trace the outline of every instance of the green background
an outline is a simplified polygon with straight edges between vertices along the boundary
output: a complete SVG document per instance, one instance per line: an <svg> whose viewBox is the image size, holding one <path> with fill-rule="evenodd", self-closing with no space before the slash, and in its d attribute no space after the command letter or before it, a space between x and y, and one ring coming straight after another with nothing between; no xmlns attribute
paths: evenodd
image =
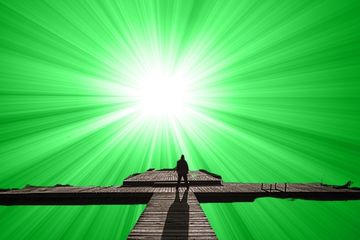
<svg viewBox="0 0 360 240"><path fill-rule="evenodd" d="M360 5L358 0L325 1L138 1L10 0L0 0L0 188L21 187L27 184L38 185L70 184L75 185L120 185L123 179L134 172L140 172L152 167L156 168L173 167L181 152L185 154L191 169L203 168L221 175L225 181L250 182L323 182L340 185L351 179L356 186L360 186L360 58ZM360 201L326 202L269 199L258 199L253 203L215 204L201 204L219 239L358 239L360 235ZM125 239L145 206L136 206L34 206L0 207L0 239ZM170 69L184 67L192 77L191 90L195 100L188 104L193 113L185 119L162 118L158 119L140 117L141 113L131 110L137 101L125 94L144 64L159 61Z"/></svg>

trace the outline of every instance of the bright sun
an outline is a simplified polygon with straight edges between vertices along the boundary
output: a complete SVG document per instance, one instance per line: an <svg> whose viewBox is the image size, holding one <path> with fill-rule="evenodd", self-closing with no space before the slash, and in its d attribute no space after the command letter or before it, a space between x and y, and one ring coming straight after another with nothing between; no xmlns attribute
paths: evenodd
<svg viewBox="0 0 360 240"><path fill-rule="evenodd" d="M186 105L189 99L189 96L186 90L186 77L180 74L170 72L163 69L154 68L142 73L137 86L139 95L138 96L140 107L145 115L155 117L179 117L184 116L186 109Z"/></svg>
<svg viewBox="0 0 360 240"><path fill-rule="evenodd" d="M134 113L138 114L139 119L156 119L173 122L173 120L179 119L184 120L190 119L191 115L197 112L197 106L201 106L204 101L203 96L206 96L202 90L200 80L208 74L204 68L198 64L199 60L195 54L186 55L183 59L172 60L155 54L146 53L138 53L139 58L130 57L126 61L122 58L117 62L113 62L118 66L122 66L116 68L117 72L115 82L119 81L121 84L110 82L105 86L103 85L99 86L103 88L117 96L121 102L125 101L127 106L121 105L122 113L127 108L129 114Z"/></svg>

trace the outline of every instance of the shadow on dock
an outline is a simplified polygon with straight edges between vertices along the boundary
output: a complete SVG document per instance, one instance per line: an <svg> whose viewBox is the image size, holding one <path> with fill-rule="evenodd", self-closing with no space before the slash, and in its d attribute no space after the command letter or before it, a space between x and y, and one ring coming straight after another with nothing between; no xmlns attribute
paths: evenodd
<svg viewBox="0 0 360 240"><path fill-rule="evenodd" d="M175 198L174 202L172 204L169 208L166 219L163 231L162 238L160 239L167 239L177 237L181 237L181 239L187 239L189 230L189 205L187 201L188 197L188 190L184 191L181 201L180 198L180 194L178 189L176 189Z"/></svg>

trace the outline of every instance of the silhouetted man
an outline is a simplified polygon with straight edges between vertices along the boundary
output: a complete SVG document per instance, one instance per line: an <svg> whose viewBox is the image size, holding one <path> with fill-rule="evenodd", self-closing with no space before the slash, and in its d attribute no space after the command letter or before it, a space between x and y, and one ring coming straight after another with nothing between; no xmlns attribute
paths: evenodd
<svg viewBox="0 0 360 240"><path fill-rule="evenodd" d="M189 184L188 181L187 176L189 169L188 170L188 165L183 155L182 154L180 160L177 161L176 172L177 170L178 177L177 188L179 187L181 180L181 178L184 178L184 181L188 189L189 188Z"/></svg>

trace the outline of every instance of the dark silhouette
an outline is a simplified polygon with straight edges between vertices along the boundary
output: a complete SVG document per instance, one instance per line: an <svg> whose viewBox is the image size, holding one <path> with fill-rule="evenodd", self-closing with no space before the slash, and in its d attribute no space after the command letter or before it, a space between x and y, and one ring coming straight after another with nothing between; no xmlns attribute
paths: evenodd
<svg viewBox="0 0 360 240"><path fill-rule="evenodd" d="M189 204L187 203L188 197L188 188L184 191L181 201L180 200L179 191L177 187L174 201L169 208L162 235L162 239L176 238L177 239L188 239L189 225Z"/></svg>
<svg viewBox="0 0 360 240"><path fill-rule="evenodd" d="M177 188L180 186L181 178L183 178L185 183L188 189L189 187L189 183L187 177L188 172L189 170L188 165L185 159L184 155L181 155L181 157L177 162L176 170L178 175Z"/></svg>

